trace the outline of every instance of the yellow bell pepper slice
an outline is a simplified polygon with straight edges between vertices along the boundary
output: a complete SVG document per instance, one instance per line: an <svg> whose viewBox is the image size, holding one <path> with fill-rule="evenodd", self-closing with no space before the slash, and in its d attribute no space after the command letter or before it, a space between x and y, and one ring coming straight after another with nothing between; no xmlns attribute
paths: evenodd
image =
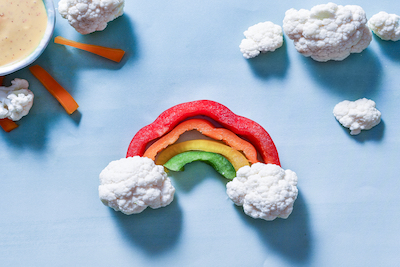
<svg viewBox="0 0 400 267"><path fill-rule="evenodd" d="M161 151L154 162L159 165L164 165L168 160L177 155L184 152L196 150L201 151L211 152L220 154L226 158L231 162L236 171L244 166L250 166L249 162L245 156L240 152L228 146L216 141L199 139L200 140L191 140L179 143L174 144Z"/></svg>

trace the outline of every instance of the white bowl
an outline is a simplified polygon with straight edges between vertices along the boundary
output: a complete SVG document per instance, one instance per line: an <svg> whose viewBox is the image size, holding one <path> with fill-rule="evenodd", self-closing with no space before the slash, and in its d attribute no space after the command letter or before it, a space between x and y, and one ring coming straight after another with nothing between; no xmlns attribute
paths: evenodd
<svg viewBox="0 0 400 267"><path fill-rule="evenodd" d="M47 25L45 33L41 41L36 49L27 57L13 63L2 66L0 66L0 76L3 76L12 73L21 69L25 67L35 61L43 52L47 46L53 34L55 23L55 9L54 5L53 0L43 0L47 13Z"/></svg>

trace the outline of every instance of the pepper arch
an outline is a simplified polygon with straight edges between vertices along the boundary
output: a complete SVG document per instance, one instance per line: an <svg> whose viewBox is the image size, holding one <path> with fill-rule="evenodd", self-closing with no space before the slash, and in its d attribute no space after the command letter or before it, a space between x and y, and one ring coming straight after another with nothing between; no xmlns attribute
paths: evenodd
<svg viewBox="0 0 400 267"><path fill-rule="evenodd" d="M156 140L172 130L177 125L184 120L191 117L202 115L210 118L236 134L245 138L251 142L260 154L264 162L274 164L280 166L279 156L275 146L268 132L259 124L247 118L237 115L225 106L217 102L209 100L200 100L179 104L166 110L159 115L154 122L144 127L138 131L131 141L127 153L126 157L143 156L149 142Z"/></svg>
<svg viewBox="0 0 400 267"><path fill-rule="evenodd" d="M249 163L247 159L243 154L236 150L228 146L215 141L207 140L191 140L175 144L168 147L160 153L155 162L158 165L164 165L169 160L173 157L179 154L189 151L202 151L216 153L221 155L225 157L233 166L236 171L244 166L249 166Z"/></svg>
<svg viewBox="0 0 400 267"><path fill-rule="evenodd" d="M241 151L252 164L258 162L257 156L257 152L253 145L239 137L236 134L229 130L224 128L215 128L212 123L204 119L190 119L179 124L172 130L168 133L163 136L148 147L145 152L143 156L155 160L158 153L169 146L175 143L182 134L188 131L192 130L196 130L204 135L209 137L215 140L221 141L236 150Z"/></svg>
<svg viewBox="0 0 400 267"><path fill-rule="evenodd" d="M183 171L186 164L191 163L195 161L201 161L211 166L219 173L224 177L231 180L236 177L236 171L232 164L225 157L220 154L211 152L201 151L186 151L171 157L163 166L169 170L176 171Z"/></svg>

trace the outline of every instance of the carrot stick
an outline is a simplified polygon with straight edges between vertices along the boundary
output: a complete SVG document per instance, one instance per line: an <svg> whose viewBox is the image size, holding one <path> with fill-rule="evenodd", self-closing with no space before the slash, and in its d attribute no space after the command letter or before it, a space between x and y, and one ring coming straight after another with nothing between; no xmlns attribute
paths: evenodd
<svg viewBox="0 0 400 267"><path fill-rule="evenodd" d="M60 103L64 107L68 114L72 114L79 107L75 100L48 72L38 65L34 65L29 68L31 72L44 86Z"/></svg>
<svg viewBox="0 0 400 267"><path fill-rule="evenodd" d="M193 130L197 130L206 136L207 136L216 140L222 140L222 141L236 150L242 151L248 160L252 163L259 162L257 159L257 152L252 144L242 139L231 131L225 128L215 128L213 124L206 120L202 119L190 119L179 124L170 132L159 139L148 148L145 152L143 156L155 160L157 153L164 149L168 146L176 142L180 135L187 131Z"/></svg>
<svg viewBox="0 0 400 267"><path fill-rule="evenodd" d="M18 125L13 121L7 118L2 118L4 119L0 119L0 126L2 127L4 131L9 132L18 127Z"/></svg>
<svg viewBox="0 0 400 267"><path fill-rule="evenodd" d="M71 46L85 51L90 52L95 54L106 58L112 60L116 62L120 62L125 53L125 51L118 49L110 48L102 46L87 44L82 43L66 39L66 38L60 36L56 36L54 40L55 43L65 45Z"/></svg>

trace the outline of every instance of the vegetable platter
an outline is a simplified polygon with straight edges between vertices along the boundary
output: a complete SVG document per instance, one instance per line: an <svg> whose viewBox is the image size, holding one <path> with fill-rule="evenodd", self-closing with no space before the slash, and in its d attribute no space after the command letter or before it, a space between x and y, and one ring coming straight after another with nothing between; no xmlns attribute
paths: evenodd
<svg viewBox="0 0 400 267"><path fill-rule="evenodd" d="M74 21L74 10L56 0L56 23L53 36L44 53L32 64L3 78L0 93L3 102L0 137L1 182L0 191L0 258L1 266L229 266L396 266L400 260L400 224L398 164L400 160L400 124L398 113L400 98L400 41L384 40L376 34L391 35L378 24L386 15L382 12L369 24L367 20L382 11L400 15L400 6L393 1L337 1L333 4L309 0L301 1L176 1L170 2L126 1L122 10L118 0L104 2L115 4L113 14L111 6L103 6L89 17L96 18L97 25L86 26L86 21ZM119 200L118 205L110 204L119 191L112 184L113 194L100 190L102 170L112 161L134 157L165 166L156 168L167 181L168 197L163 204L130 210L122 209L126 202ZM285 213L261 215L251 210L259 204L256 198L249 207L239 205L240 196L235 176L246 177L245 169L265 163L275 166L270 172L288 171L292 186ZM15 103L6 99L14 79L25 79L29 84L27 111L14 113ZM306 15L324 23L304 26L300 37L295 18ZM307 43L306 36L329 36L331 42ZM333 17L338 25L346 21L345 30L333 32ZM272 34L274 39L257 43L263 31L265 36ZM237 146L242 151L237 158L229 151ZM190 139L194 136L199 140L181 140L181 144L173 144L177 138ZM357 5L363 9L341 9L347 5ZM350 38L345 33L353 30L358 33ZM351 20L342 19L350 14L358 14ZM341 49L334 50L338 41ZM190 146L199 148L188 152Z"/></svg>

